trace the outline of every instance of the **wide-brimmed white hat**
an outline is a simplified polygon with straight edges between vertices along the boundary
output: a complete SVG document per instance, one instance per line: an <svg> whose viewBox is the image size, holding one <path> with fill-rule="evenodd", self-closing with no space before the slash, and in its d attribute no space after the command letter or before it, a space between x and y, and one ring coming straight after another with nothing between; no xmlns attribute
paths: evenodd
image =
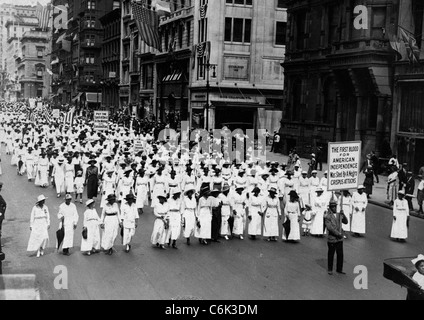
<svg viewBox="0 0 424 320"><path fill-rule="evenodd" d="M37 198L37 202L35 203L38 203L42 201L47 199L48 198L43 195L39 195Z"/></svg>
<svg viewBox="0 0 424 320"><path fill-rule="evenodd" d="M87 207L96 201L92 200L94 199L90 199L86 201L86 205Z"/></svg>

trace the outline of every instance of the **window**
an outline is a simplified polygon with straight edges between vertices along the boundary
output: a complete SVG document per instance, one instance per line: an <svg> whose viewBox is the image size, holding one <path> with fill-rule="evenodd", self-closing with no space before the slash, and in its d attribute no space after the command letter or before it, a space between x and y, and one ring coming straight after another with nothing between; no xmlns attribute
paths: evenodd
<svg viewBox="0 0 424 320"><path fill-rule="evenodd" d="M94 54L89 54L91 53L85 55L85 63L88 64L94 64L95 62L95 58Z"/></svg>
<svg viewBox="0 0 424 320"><path fill-rule="evenodd" d="M305 45L305 41L306 35L305 31L306 25L306 11L301 11L296 15L297 21L295 18L296 24L296 36L297 34L296 41L296 47L299 51L300 50L304 49Z"/></svg>
<svg viewBox="0 0 424 320"><path fill-rule="evenodd" d="M225 41L230 42L246 43L250 43L251 39L251 19L231 18L225 18Z"/></svg>
<svg viewBox="0 0 424 320"><path fill-rule="evenodd" d="M183 46L183 25L179 25L178 37L179 43L179 48L181 49Z"/></svg>
<svg viewBox="0 0 424 320"><path fill-rule="evenodd" d="M37 79L42 79L43 77L43 69L41 68L37 68L37 73L36 71L37 77Z"/></svg>
<svg viewBox="0 0 424 320"><path fill-rule="evenodd" d="M90 17L86 19L85 23L85 27L90 28L95 28L95 19Z"/></svg>
<svg viewBox="0 0 424 320"><path fill-rule="evenodd" d="M247 5L251 6L252 4L252 0L226 0L226 3L229 4L243 5Z"/></svg>
<svg viewBox="0 0 424 320"><path fill-rule="evenodd" d="M37 48L37 57L39 58L43 58L44 54L44 49L42 48Z"/></svg>
<svg viewBox="0 0 424 320"><path fill-rule="evenodd" d="M95 44L95 35L86 35L85 42L87 46L94 46Z"/></svg>
<svg viewBox="0 0 424 320"><path fill-rule="evenodd" d="M87 8L91 10L97 9L96 8L96 4L94 0L91 0L87 2Z"/></svg>
<svg viewBox="0 0 424 320"><path fill-rule="evenodd" d="M384 37L383 32L385 28L386 24L386 7L373 7L372 10L372 24L371 35L373 38L377 38L381 39Z"/></svg>
<svg viewBox="0 0 424 320"><path fill-rule="evenodd" d="M151 64L146 64L148 65L143 65L143 89L153 89L153 65Z"/></svg>
<svg viewBox="0 0 424 320"><path fill-rule="evenodd" d="M191 45L191 21L188 21L186 25L187 35L187 46L190 47Z"/></svg>
<svg viewBox="0 0 424 320"><path fill-rule="evenodd" d="M275 42L276 45L285 45L286 43L286 27L287 23L286 22L282 22L278 21L276 23Z"/></svg>

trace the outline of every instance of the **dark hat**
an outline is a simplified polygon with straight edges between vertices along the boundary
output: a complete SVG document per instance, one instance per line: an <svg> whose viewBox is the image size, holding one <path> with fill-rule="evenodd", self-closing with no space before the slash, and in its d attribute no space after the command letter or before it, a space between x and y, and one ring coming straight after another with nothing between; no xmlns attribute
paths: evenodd
<svg viewBox="0 0 424 320"><path fill-rule="evenodd" d="M294 198L298 198L299 197L296 191L295 190L291 190L288 195L291 196L296 197Z"/></svg>
<svg viewBox="0 0 424 320"><path fill-rule="evenodd" d="M273 187L268 190L269 193L273 193L276 194L277 192L276 188Z"/></svg>
<svg viewBox="0 0 424 320"><path fill-rule="evenodd" d="M98 162L94 159L90 159L88 162L88 164L92 164L92 163L96 164Z"/></svg>
<svg viewBox="0 0 424 320"><path fill-rule="evenodd" d="M252 193L258 193L262 190L258 187L254 187L254 190L253 188Z"/></svg>
<svg viewBox="0 0 424 320"><path fill-rule="evenodd" d="M116 200L116 195L114 194L109 194L107 198L106 199L107 201L112 200Z"/></svg>
<svg viewBox="0 0 424 320"><path fill-rule="evenodd" d="M133 193L130 193L126 195L125 200L129 200L130 199L135 200L136 198Z"/></svg>

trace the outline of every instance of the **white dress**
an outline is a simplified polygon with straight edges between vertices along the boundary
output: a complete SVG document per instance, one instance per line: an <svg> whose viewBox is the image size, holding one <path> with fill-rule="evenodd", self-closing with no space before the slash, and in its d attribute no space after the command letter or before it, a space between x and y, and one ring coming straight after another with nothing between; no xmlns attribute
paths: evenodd
<svg viewBox="0 0 424 320"><path fill-rule="evenodd" d="M154 214L157 218L154 223L153 232L152 231L151 242L154 245L158 244L163 245L164 245L166 240L166 234L165 223L164 218L165 220L169 210L169 206L168 203L161 204L159 201L155 206L154 209Z"/></svg>
<svg viewBox="0 0 424 320"><path fill-rule="evenodd" d="M310 205L310 193L309 195L310 189L310 180L307 178L300 177L298 183L299 195L304 205Z"/></svg>
<svg viewBox="0 0 424 320"><path fill-rule="evenodd" d="M193 195L191 200L186 195L183 200L182 206L184 226L184 238L189 238L194 235L195 226L196 220L196 209L197 205L196 200L194 196Z"/></svg>
<svg viewBox="0 0 424 320"><path fill-rule="evenodd" d="M232 201L233 209L236 213L234 217L234 219L233 234L238 235L243 235L246 221L245 203L247 202L246 196L242 193L240 196L238 193L234 193L232 197Z"/></svg>
<svg viewBox="0 0 424 320"><path fill-rule="evenodd" d="M181 200L179 199L175 200L171 198L171 199L168 200L169 208L168 217L169 223L169 227L167 231L166 238L166 242L169 242L169 240L176 240L180 237L181 231L181 222L182 218L181 211Z"/></svg>
<svg viewBox="0 0 424 320"><path fill-rule="evenodd" d="M48 208L45 204L42 208L36 205L32 209L30 221L31 232L28 244L27 251L37 251L41 248L45 249L49 241L48 227L50 226L50 216Z"/></svg>
<svg viewBox="0 0 424 320"><path fill-rule="evenodd" d="M64 165L65 169L65 190L67 193L71 193L75 191L74 188L74 175L75 171L74 166L75 165L67 163Z"/></svg>
<svg viewBox="0 0 424 320"><path fill-rule="evenodd" d="M48 178L49 162L47 158L42 158L38 161L37 172L35 179L35 185L38 186L48 186Z"/></svg>
<svg viewBox="0 0 424 320"><path fill-rule="evenodd" d="M393 219L393 221L391 233L391 237L397 239L397 238L402 239L408 239L408 232L407 221L409 214L409 209L407 200L403 199L404 200L396 199L393 206L393 216L397 220Z"/></svg>
<svg viewBox="0 0 424 320"><path fill-rule="evenodd" d="M143 176L145 177L137 177L136 182L136 197L137 195L136 206L137 208L141 209L145 206L148 205L148 180L149 180L147 176Z"/></svg>
<svg viewBox="0 0 424 320"><path fill-rule="evenodd" d="M323 235L324 233L324 214L327 209L328 205L328 199L322 194L321 196L317 196L313 199L312 208L315 214L312 224L310 233L313 235Z"/></svg>
<svg viewBox="0 0 424 320"><path fill-rule="evenodd" d="M199 200L198 206L197 217L200 224L200 228L196 225L195 232L195 236L196 238L205 239L211 239L211 229L212 217L211 202L210 198L206 199L202 196Z"/></svg>
<svg viewBox="0 0 424 320"><path fill-rule="evenodd" d="M103 180L102 191L102 196L101 200L100 207L103 208L105 207L107 203L106 198L111 194L115 194L115 183L116 179L113 175L110 177L107 175L106 175Z"/></svg>
<svg viewBox="0 0 424 320"><path fill-rule="evenodd" d="M248 234L254 236L260 236L262 233L262 216L258 213L260 212L264 212L264 197L259 195L258 197L251 195L248 202L249 217Z"/></svg>
<svg viewBox="0 0 424 320"><path fill-rule="evenodd" d="M264 218L264 225L263 236L268 237L278 237L279 235L278 219L280 214L278 210L279 210L280 206L279 200L276 196L274 199L267 197L265 201L265 208L266 212Z"/></svg>
<svg viewBox="0 0 424 320"><path fill-rule="evenodd" d="M83 227L87 229L87 239L82 238L81 245L81 252L87 252L93 249L100 250L100 229L99 227L100 223L100 219L97 212L95 208L91 209L87 209L84 213L84 218Z"/></svg>
<svg viewBox="0 0 424 320"><path fill-rule="evenodd" d="M351 230L353 233L366 234L366 210L368 203L367 194L363 192L361 196L358 192L355 192L352 197L352 206L353 208L352 213Z"/></svg>
<svg viewBox="0 0 424 320"><path fill-rule="evenodd" d="M112 248L118 235L119 231L119 225L121 220L119 208L117 202L112 205L108 203L104 207L102 212L101 221L104 225L104 230L102 238L102 245L101 245L104 250L108 250Z"/></svg>
<svg viewBox="0 0 424 320"><path fill-rule="evenodd" d="M290 232L288 238L286 237L286 233L284 229L284 238L288 240L291 240L296 241L300 240L300 226L299 222L300 214L300 206L298 202L292 202L288 201L285 207L285 220L290 220Z"/></svg>
<svg viewBox="0 0 424 320"><path fill-rule="evenodd" d="M79 218L76 206L72 203L66 206L66 203L62 203L59 207L58 218L60 221L64 217L64 227L65 235L62 247L65 249L73 247L74 237L74 226L76 226L78 222Z"/></svg>
<svg viewBox="0 0 424 320"><path fill-rule="evenodd" d="M232 210L231 198L228 196L223 195L225 194L220 194L219 199L220 199L222 204L221 211L221 226L220 231L222 236L230 236L231 232L228 220L231 216L232 215L231 208Z"/></svg>
<svg viewBox="0 0 424 320"><path fill-rule="evenodd" d="M131 243L132 238L135 234L136 226L135 228L136 221L139 217L137 208L135 204L130 205L126 202L121 205L121 217L124 230L123 235L123 245L125 246Z"/></svg>

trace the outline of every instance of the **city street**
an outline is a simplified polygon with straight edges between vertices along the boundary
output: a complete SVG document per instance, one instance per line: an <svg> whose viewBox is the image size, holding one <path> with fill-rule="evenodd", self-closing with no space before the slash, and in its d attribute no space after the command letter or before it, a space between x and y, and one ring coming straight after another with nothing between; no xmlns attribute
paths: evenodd
<svg viewBox="0 0 424 320"><path fill-rule="evenodd" d="M234 240L202 247L194 238L190 247L180 240L179 250L170 249L163 251L151 246L150 240L154 219L151 209L147 210L141 218L134 241L132 253L124 253L118 236L113 257L101 254L89 257L83 256L79 250L81 241L81 229L84 206L77 203L80 219L71 256L67 257L57 253L55 249L55 232L58 226L57 213L59 205L63 199L57 199L54 188L42 189L27 181L26 176L16 176L16 167L10 166L10 156L6 156L2 145L2 163L3 174L0 179L4 184L2 193L8 205L3 230L3 241L6 260L3 264L3 274L35 274L42 299L165 299L192 297L204 299L239 299L243 300L280 299L405 299L407 291L383 278L383 260L387 258L415 256L422 252L424 220L413 218L411 222L410 237L405 244L390 241L389 236L393 214L388 210L373 206L368 207L366 238L350 238L345 241L345 266L346 276L328 276L326 270L326 260L327 248L326 239L303 237L300 243L296 244L266 242L262 240ZM26 252L29 235L29 220L31 209L40 193L50 198L46 202L51 215L50 243L45 256L38 259ZM358 265L365 265L368 269L369 290L356 290L353 285L354 279L353 268ZM67 266L69 274L69 290L56 290L53 285L55 277L54 268L59 265Z"/></svg>

